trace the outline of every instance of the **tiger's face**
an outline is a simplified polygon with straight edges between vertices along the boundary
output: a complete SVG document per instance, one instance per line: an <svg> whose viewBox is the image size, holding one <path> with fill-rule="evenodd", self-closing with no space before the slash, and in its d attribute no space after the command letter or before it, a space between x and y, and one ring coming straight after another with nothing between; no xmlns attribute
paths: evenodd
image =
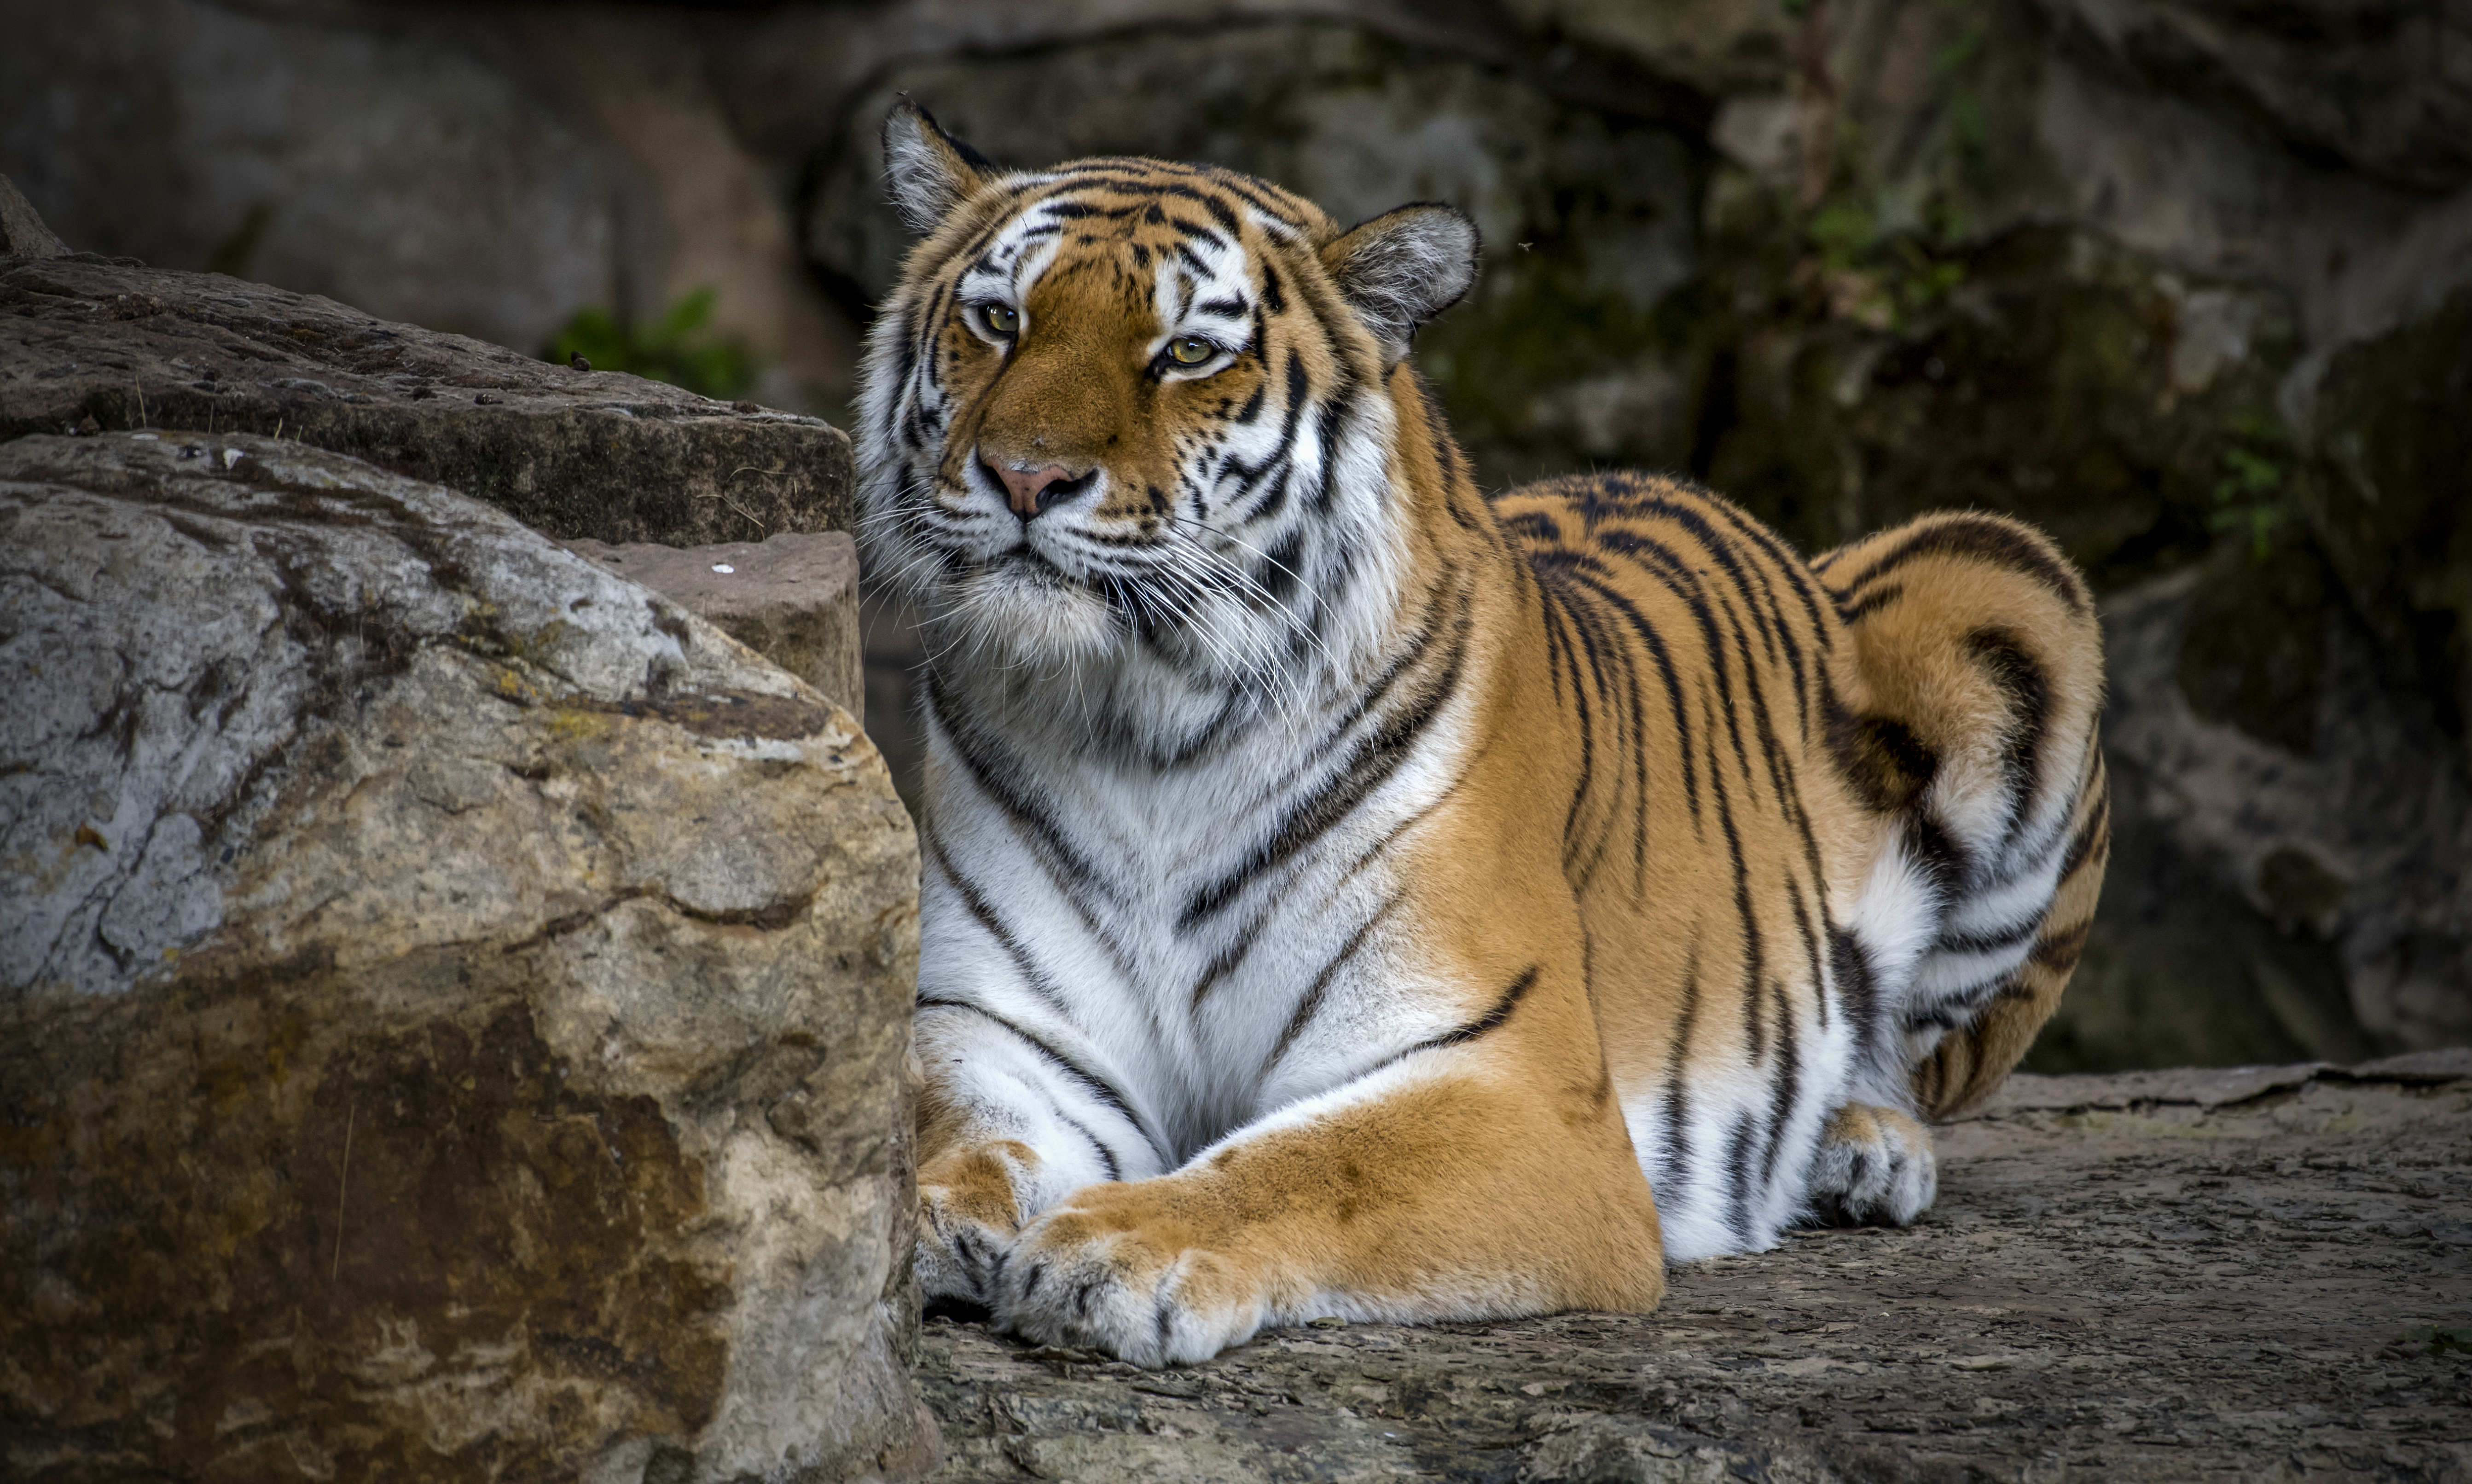
<svg viewBox="0 0 2472 1484"><path fill-rule="evenodd" d="M1473 272L1474 230L1446 207L1406 208L1344 235L1313 204L1247 176L1144 160L1102 157L1037 173L997 173L905 105L886 130L897 203L927 233L872 335L862 403L863 531L874 575L910 590L947 648L1007 664L1141 652L1205 684L1267 674L1330 642L1334 565L1376 577L1383 564L1391 424L1383 384L1440 283L1455 299ZM1434 263L1456 256L1456 278Z"/></svg>

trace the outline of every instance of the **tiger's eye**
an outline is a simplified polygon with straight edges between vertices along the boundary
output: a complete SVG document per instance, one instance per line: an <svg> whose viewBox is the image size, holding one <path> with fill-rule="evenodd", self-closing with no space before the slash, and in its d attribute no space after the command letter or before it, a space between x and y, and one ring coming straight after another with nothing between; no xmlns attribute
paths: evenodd
<svg viewBox="0 0 2472 1484"><path fill-rule="evenodd" d="M1001 336L1011 336L1017 332L1020 318L1017 310L1008 305L989 303L979 306L982 324L989 333Z"/></svg>
<svg viewBox="0 0 2472 1484"><path fill-rule="evenodd" d="M1168 347L1169 357L1178 365L1193 365L1209 360L1217 351L1217 346L1203 338L1188 336L1178 338L1171 342Z"/></svg>

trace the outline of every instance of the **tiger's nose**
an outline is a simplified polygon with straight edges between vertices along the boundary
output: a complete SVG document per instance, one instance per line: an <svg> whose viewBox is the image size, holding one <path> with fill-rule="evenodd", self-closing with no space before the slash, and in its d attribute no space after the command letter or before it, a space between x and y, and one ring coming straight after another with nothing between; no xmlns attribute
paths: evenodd
<svg viewBox="0 0 2472 1484"><path fill-rule="evenodd" d="M1011 510L1026 520L1033 517L1087 486L1095 470L1076 476L1060 465L1049 465L1034 469L991 467L1007 490Z"/></svg>

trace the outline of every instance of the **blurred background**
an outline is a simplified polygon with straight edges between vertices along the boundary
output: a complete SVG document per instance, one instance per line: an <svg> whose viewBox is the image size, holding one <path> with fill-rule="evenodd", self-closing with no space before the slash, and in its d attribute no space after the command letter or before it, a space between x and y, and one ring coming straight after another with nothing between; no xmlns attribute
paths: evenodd
<svg viewBox="0 0 2472 1484"><path fill-rule="evenodd" d="M383 0L0 0L0 164L72 247L321 293L378 315L828 416L845 426L858 340L906 245L879 185L875 127L901 91L998 161L1030 166L1104 151L1221 162L1277 179L1350 222L1413 199L1456 201L1484 227L1484 277L1416 347L1486 485L1612 463L1685 472L1744 502L1813 553L1932 506L2005 509L2054 531L2102 592L2114 684L2105 722L2117 842L2104 902L2078 980L2028 1063L2044 1072L2362 1056L2472 1041L2472 0L899 0L678 6ZM899 770L915 767L904 693L917 652L904 614L870 605L868 722Z"/></svg>

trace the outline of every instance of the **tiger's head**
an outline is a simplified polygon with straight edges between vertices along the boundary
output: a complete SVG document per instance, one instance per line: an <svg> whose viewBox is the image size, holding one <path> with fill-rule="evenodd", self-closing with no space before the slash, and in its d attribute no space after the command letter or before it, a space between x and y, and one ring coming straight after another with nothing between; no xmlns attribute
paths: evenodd
<svg viewBox="0 0 2472 1484"><path fill-rule="evenodd" d="M1464 294L1475 275L1476 227L1450 206L1412 203L1343 231L1317 206L1271 184L1225 170L1107 156L1021 173L995 168L905 100L887 119L884 153L894 205L921 236L871 332L860 398L861 532L871 573L918 601L934 650L959 664L1054 673L1058 665L1150 666L1200 689L1273 680L1364 649L1395 603L1405 538L1397 474L1404 441L1394 398L1414 386L1401 363L1416 326ZM1440 442L1421 435L1403 453L1430 469Z"/></svg>

